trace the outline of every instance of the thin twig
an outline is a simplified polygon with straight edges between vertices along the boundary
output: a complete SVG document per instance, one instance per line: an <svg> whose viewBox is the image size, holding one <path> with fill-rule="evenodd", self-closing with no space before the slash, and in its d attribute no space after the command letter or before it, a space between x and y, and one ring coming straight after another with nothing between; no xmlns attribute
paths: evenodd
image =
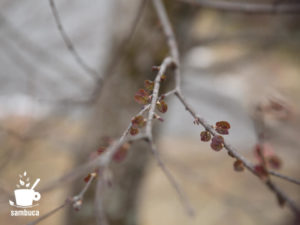
<svg viewBox="0 0 300 225"><path fill-rule="evenodd" d="M50 211L42 216L41 216L37 219L27 224L28 225L33 225L37 224L42 221L46 219L54 214L65 207L66 205L67 207L68 203L67 201L65 202L61 205Z"/></svg>
<svg viewBox="0 0 300 225"><path fill-rule="evenodd" d="M63 204L56 208L52 210L35 220L25 225L33 225L37 224L42 221L53 215L61 209L68 205L73 205L73 206L76 210L76 207L81 207L82 203L82 198L83 200L84 195L90 186L93 180L95 179L96 175L95 173L92 173L90 178L88 182L87 182L79 193L78 195L74 196L71 198L67 198Z"/></svg>
<svg viewBox="0 0 300 225"><path fill-rule="evenodd" d="M159 166L164 173L167 178L172 186L175 190L184 208L190 216L194 216L195 213L188 200L185 193L177 183L175 179L168 169L167 168L161 158L158 152L156 147L153 142L153 141L148 140L150 141L151 149L152 152Z"/></svg>
<svg viewBox="0 0 300 225"><path fill-rule="evenodd" d="M271 171L269 170L268 172L269 174L285 180L295 184L300 185L300 181L294 178L292 178L288 176L282 174L275 171Z"/></svg>
<svg viewBox="0 0 300 225"><path fill-rule="evenodd" d="M167 39L167 43L170 51L170 54L174 61L175 61L176 67L174 70L176 84L180 85L180 78L181 80L180 71L179 59L180 57L179 52L176 40L175 35L170 22L166 13L165 7L164 6L161 2L160 0L153 0L153 4L155 8L158 17L161 23L162 27L162 28Z"/></svg>
<svg viewBox="0 0 300 225"><path fill-rule="evenodd" d="M79 65L84 70L91 76L94 78L100 79L100 80L102 79L98 77L98 72L87 65L87 64L81 57L77 51L73 43L68 35L65 30L62 24L57 8L55 4L54 0L49 0L49 2L53 16L55 20L56 25L66 46L69 51L73 56L76 61Z"/></svg>
<svg viewBox="0 0 300 225"><path fill-rule="evenodd" d="M160 86L161 78L164 74L168 67L172 65L174 62L171 57L166 57L163 62L159 68L160 68L158 73L156 77L154 82L154 86L151 103L150 105L150 109L148 114L148 118L146 126L146 134L152 141L152 122L154 115L155 110L159 92Z"/></svg>
<svg viewBox="0 0 300 225"><path fill-rule="evenodd" d="M192 115L195 120L199 122L202 126L214 136L217 135L213 127L202 118L196 114L194 110L192 108L185 100L182 94L178 92L175 93L175 94L179 100L184 106L187 111ZM271 181L267 179L267 182L264 182L268 188L272 191L278 196L282 197L286 202L288 205L297 216L300 214L298 207L295 202L291 199L278 187ZM250 162L244 157L238 153L236 149L231 146L230 144L225 141L224 142L224 147L232 156L241 161L242 161L245 167L256 176L258 176L251 162Z"/></svg>
<svg viewBox="0 0 300 225"><path fill-rule="evenodd" d="M96 189L96 195L94 204L95 206L95 213L96 217L97 225L108 225L108 223L106 219L103 204L103 197L105 185L105 180L102 179L102 176L99 180L98 178Z"/></svg>
<svg viewBox="0 0 300 225"><path fill-rule="evenodd" d="M177 0L184 3L188 3L193 5L218 10L234 12L242 13L261 14L299 14L300 12L300 4L296 2L294 3L275 2L275 3L269 2L271 3L256 3L236 1L211 0Z"/></svg>
<svg viewBox="0 0 300 225"><path fill-rule="evenodd" d="M136 14L130 27L129 31L122 40L121 40L113 54L104 69L103 76L98 76L96 71L91 68L93 74L97 75L95 83L96 84L90 96L86 99L79 100L73 99L62 99L58 101L53 101L45 100L48 102L61 106L65 107L69 107L74 106L72 107L91 105L95 104L100 95L102 91L103 84L105 83L108 78L115 74L114 72L118 67L125 56L126 51L129 49L129 44L133 37L136 32L137 28L145 9L148 0L142 0L139 6ZM49 1L54 18L59 31L67 47L77 61L77 58L85 64L84 62L76 51L75 48L67 34L63 28L57 9L55 5L54 0L49 0ZM40 101L46 101L41 99L40 99ZM75 55L74 53L73 49L75 51ZM81 63L78 64L81 65Z"/></svg>

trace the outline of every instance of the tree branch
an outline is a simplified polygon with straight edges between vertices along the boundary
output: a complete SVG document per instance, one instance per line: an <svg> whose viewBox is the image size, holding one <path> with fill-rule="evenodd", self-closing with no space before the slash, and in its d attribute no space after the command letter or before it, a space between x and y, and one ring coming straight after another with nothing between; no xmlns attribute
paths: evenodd
<svg viewBox="0 0 300 225"><path fill-rule="evenodd" d="M169 181L170 183L177 193L178 196L184 208L190 216L194 216L195 213L193 208L191 207L189 202L187 198L185 193L177 183L175 179L165 165L160 156L155 145L154 145L153 141L150 141L151 149L152 152L159 166Z"/></svg>
<svg viewBox="0 0 300 225"><path fill-rule="evenodd" d="M87 65L87 64L81 57L77 51L73 43L68 35L65 30L61 22L61 20L56 6L54 0L49 0L51 11L55 20L56 25L66 46L70 53L71 53L75 60L79 65L85 71L91 76L94 78L96 78L102 80L102 78L97 77L99 76L98 72Z"/></svg>
<svg viewBox="0 0 300 225"><path fill-rule="evenodd" d="M77 210L81 207L82 203L82 198L83 200L84 195L90 186L92 182L95 178L96 177L96 173L92 173L90 178L88 182L84 185L83 189L79 192L79 194L70 198L67 198L63 204L52 210L35 220L25 225L34 225L39 223L44 220L53 215L61 209L68 205L72 205L75 210Z"/></svg>
<svg viewBox="0 0 300 225"><path fill-rule="evenodd" d="M209 8L217 10L235 12L241 13L262 14L299 14L300 12L300 4L298 3L286 3L282 2L266 3L253 3L234 1L212 0L177 0L181 2L192 4L192 5L202 7Z"/></svg>

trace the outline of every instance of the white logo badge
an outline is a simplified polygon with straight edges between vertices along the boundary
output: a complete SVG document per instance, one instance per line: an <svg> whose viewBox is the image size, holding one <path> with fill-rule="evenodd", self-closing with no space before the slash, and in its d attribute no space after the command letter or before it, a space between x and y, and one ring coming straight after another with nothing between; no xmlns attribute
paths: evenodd
<svg viewBox="0 0 300 225"><path fill-rule="evenodd" d="M14 216L38 216L38 211L30 211L24 209L26 208L30 208L38 205L36 202L40 200L41 196L40 193L35 191L34 189L38 184L41 180L39 178L35 180L35 182L31 185L30 179L28 175L27 177L27 172L25 171L24 173L19 175L19 182L16 186L18 188L14 190L15 202L10 200L9 199L9 204L14 207L23 208L24 210L15 211L11 211L11 215Z"/></svg>

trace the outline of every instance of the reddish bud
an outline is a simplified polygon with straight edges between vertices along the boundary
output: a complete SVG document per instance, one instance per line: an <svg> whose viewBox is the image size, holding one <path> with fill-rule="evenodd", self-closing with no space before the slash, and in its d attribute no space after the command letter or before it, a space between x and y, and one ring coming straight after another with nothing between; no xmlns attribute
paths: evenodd
<svg viewBox="0 0 300 225"><path fill-rule="evenodd" d="M84 179L84 181L87 183L93 176L93 178L97 176L97 172L95 172L88 174Z"/></svg>
<svg viewBox="0 0 300 225"><path fill-rule="evenodd" d="M211 134L207 131L203 131L200 133L200 137L201 141L206 142L210 141L211 139Z"/></svg>
<svg viewBox="0 0 300 225"><path fill-rule="evenodd" d="M220 134L226 135L229 134L230 124L226 121L220 121L216 123L216 131Z"/></svg>
<svg viewBox="0 0 300 225"><path fill-rule="evenodd" d="M233 165L234 166L234 170L238 172L240 172L244 170L244 165L242 161L240 160L236 160Z"/></svg>
<svg viewBox="0 0 300 225"><path fill-rule="evenodd" d="M164 119L157 114L155 113L153 117L153 118L158 120L162 122L164 122Z"/></svg>
<svg viewBox="0 0 300 225"><path fill-rule="evenodd" d="M88 183L87 182L91 179L91 174L89 174L84 178L84 182Z"/></svg>
<svg viewBox="0 0 300 225"><path fill-rule="evenodd" d="M162 101L158 101L156 104L158 110L163 113L167 112L168 108L168 106L165 102L164 100L160 100Z"/></svg>
<svg viewBox="0 0 300 225"><path fill-rule="evenodd" d="M150 80L145 80L144 82L144 86L148 91L152 91L154 87L154 82Z"/></svg>
<svg viewBox="0 0 300 225"><path fill-rule="evenodd" d="M260 164L259 164L255 166L254 169L255 173L262 179L266 179L268 176L268 172L264 166Z"/></svg>
<svg viewBox="0 0 300 225"><path fill-rule="evenodd" d="M114 161L119 162L120 162L124 160L128 152L130 145L131 144L125 143L122 147L121 146L115 154L114 153L113 159Z"/></svg>
<svg viewBox="0 0 300 225"><path fill-rule="evenodd" d="M160 69L160 67L158 66L152 66L152 71L159 71Z"/></svg>
<svg viewBox="0 0 300 225"><path fill-rule="evenodd" d="M139 115L141 116L137 116L132 119L132 124L134 128L139 127L141 128L145 126L146 125L146 121L143 116Z"/></svg>
<svg viewBox="0 0 300 225"><path fill-rule="evenodd" d="M216 151L219 151L223 148L224 144L224 138L221 136L217 135L213 137L212 140L211 145L210 145L212 149Z"/></svg>
<svg viewBox="0 0 300 225"><path fill-rule="evenodd" d="M130 134L133 135L133 136L138 134L139 132L138 128L131 127L130 130Z"/></svg>
<svg viewBox="0 0 300 225"><path fill-rule="evenodd" d="M139 89L139 90L135 95L134 97L135 101L139 103L139 104L143 104L144 105L150 102L150 97L148 93L143 89Z"/></svg>
<svg viewBox="0 0 300 225"><path fill-rule="evenodd" d="M103 147L99 147L98 151L97 149L97 154L99 155L103 153L105 150L105 148Z"/></svg>
<svg viewBox="0 0 300 225"><path fill-rule="evenodd" d="M275 155L273 155L269 157L268 156L267 161L271 168L276 169L280 169L282 164L282 163L281 159L277 156Z"/></svg>
<svg viewBox="0 0 300 225"><path fill-rule="evenodd" d="M160 82L164 82L166 79L167 78L165 74L161 76Z"/></svg>

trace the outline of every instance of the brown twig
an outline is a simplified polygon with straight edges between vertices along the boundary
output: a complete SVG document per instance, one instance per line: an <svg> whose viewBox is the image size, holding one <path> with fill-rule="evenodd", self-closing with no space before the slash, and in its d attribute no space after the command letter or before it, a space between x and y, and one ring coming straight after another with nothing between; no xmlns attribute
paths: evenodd
<svg viewBox="0 0 300 225"><path fill-rule="evenodd" d="M108 225L108 223L106 219L104 210L103 205L103 194L105 186L105 182L102 178L98 179L96 189L96 193L94 205L95 205L95 210L96 220L98 225Z"/></svg>
<svg viewBox="0 0 300 225"><path fill-rule="evenodd" d="M99 75L97 71L93 69L89 66L87 64L82 58L77 51L73 43L68 35L65 30L62 24L57 8L55 4L54 0L49 0L50 7L57 27L65 44L67 48L74 58L79 65L84 70L91 76L94 78L101 79L99 80L103 79L98 77Z"/></svg>
<svg viewBox="0 0 300 225"><path fill-rule="evenodd" d="M300 185L300 181L294 178L292 178L286 175L284 175L275 171L268 170L268 173L271 175L282 179L295 184Z"/></svg>
<svg viewBox="0 0 300 225"><path fill-rule="evenodd" d="M92 173L91 176L91 177L88 182L84 185L83 189L80 191L78 195L74 196L71 198L67 198L63 204L59 206L54 209L43 215L37 219L25 225L33 225L37 224L42 221L53 215L57 212L62 209L66 206L69 205L73 205L74 208L77 209L82 206L82 200L84 196L84 195L90 186L92 182L95 178L96 177L96 173Z"/></svg>
<svg viewBox="0 0 300 225"><path fill-rule="evenodd" d="M152 122L154 115L155 110L159 92L160 86L160 82L161 78L164 74L169 66L171 66L174 62L171 57L166 57L160 67L159 71L156 77L154 82L154 86L151 103L150 105L150 109L148 114L148 118L146 126L146 134L149 138L151 142L152 140Z"/></svg>
<svg viewBox="0 0 300 225"><path fill-rule="evenodd" d="M151 150L159 166L169 181L172 186L175 190L184 208L190 216L194 216L195 213L188 200L185 193L177 183L175 179L165 165L160 156L155 145L154 144L152 140L150 144L151 146Z"/></svg>
<svg viewBox="0 0 300 225"><path fill-rule="evenodd" d="M96 84L90 96L86 99L79 100L71 99L64 99L57 101L53 101L45 100L48 102L53 103L60 106L67 107L73 106L75 107L80 106L84 106L96 103L96 101L99 97L101 93L103 84L109 76L111 76L116 69L120 64L120 63L124 57L129 45L128 44L132 39L136 31L141 18L148 0L142 0L138 8L137 13L135 16L128 32L118 45L116 49L115 54L112 55L110 60L104 70L103 76L99 77L96 71L90 73L97 75ZM64 29L61 22L58 11L55 5L54 0L49 0L49 1L54 18L59 31L67 47L76 60L82 61L84 65L85 64L78 53L73 51L75 48L67 34ZM79 65L83 64L79 62ZM41 99L40 101L46 101ZM70 48L67 46L71 46Z"/></svg>
<svg viewBox="0 0 300 225"><path fill-rule="evenodd" d="M261 14L299 14L300 12L300 4L295 2L296 3L285 3L281 2L275 3L269 2L271 3L255 3L235 1L212 0L177 0L184 3L188 3L193 5L218 10L234 12L242 13Z"/></svg>
<svg viewBox="0 0 300 225"><path fill-rule="evenodd" d="M65 207L66 206L68 205L67 200L66 202L52 210L45 214L41 216L37 219L27 224L28 225L33 225L37 224L47 218L54 214Z"/></svg>

